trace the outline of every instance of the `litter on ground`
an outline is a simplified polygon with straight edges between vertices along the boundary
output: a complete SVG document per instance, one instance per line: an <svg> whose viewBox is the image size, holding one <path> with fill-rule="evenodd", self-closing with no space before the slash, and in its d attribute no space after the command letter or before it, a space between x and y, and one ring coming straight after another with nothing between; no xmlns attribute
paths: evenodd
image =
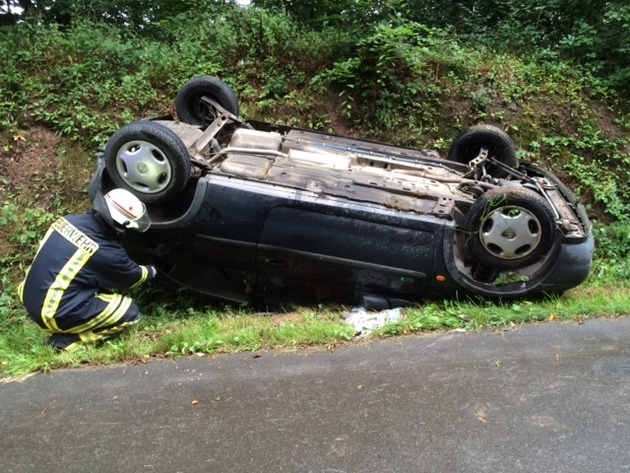
<svg viewBox="0 0 630 473"><path fill-rule="evenodd" d="M389 309L378 312L370 312L362 307L356 307L349 313L344 316L344 320L348 323L352 324L355 328L355 333L358 338L366 336L374 330L389 323L394 323L400 321L402 317L401 309L399 308Z"/></svg>

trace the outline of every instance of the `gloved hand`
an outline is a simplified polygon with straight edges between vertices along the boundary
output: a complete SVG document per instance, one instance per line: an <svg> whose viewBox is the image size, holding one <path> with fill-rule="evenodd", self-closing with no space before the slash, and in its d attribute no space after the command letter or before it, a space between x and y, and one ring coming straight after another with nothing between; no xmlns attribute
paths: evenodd
<svg viewBox="0 0 630 473"><path fill-rule="evenodd" d="M155 278L157 275L157 268L153 265L149 265L147 266L148 272L148 280Z"/></svg>

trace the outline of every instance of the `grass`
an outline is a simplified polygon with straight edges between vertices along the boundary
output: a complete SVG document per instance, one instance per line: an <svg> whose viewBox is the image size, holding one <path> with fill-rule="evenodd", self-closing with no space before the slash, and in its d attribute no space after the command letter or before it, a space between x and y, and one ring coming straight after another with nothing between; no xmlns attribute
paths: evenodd
<svg viewBox="0 0 630 473"><path fill-rule="evenodd" d="M95 348L86 348L77 352L57 354L45 345L46 335L27 318L25 312L16 302L0 309L0 375L7 380L23 377L35 372L89 365L105 365L115 363L143 363L151 359L211 355L235 352L297 349L311 346L329 349L353 342L355 329L342 319L351 308L325 306L294 309L272 314L261 314L246 308L209 305L182 292L160 296L160 288L154 287L137 294L138 302L145 314L139 325L128 332ZM401 321L381 328L372 334L372 338L396 336L421 332L459 330L468 332L512 329L526 323L574 320L579 322L596 317L615 317L630 314L630 283L626 280L611 284L599 278L558 297L537 301L522 300L506 302L472 301L436 301L404 309Z"/></svg>

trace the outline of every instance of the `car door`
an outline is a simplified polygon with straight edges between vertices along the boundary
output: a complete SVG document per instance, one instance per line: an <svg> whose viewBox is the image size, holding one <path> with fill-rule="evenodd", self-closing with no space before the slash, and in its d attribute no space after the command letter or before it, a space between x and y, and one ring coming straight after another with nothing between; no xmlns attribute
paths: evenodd
<svg viewBox="0 0 630 473"><path fill-rule="evenodd" d="M170 224L156 235L157 242L152 249L153 256L158 260L162 274L179 285L198 292L227 300L243 302L249 299L256 280L256 246L267 212L273 201L263 194L254 190L255 186L250 183L216 176L201 180L199 186L204 188L198 198L199 203L185 217L185 223L177 222Z"/></svg>
<svg viewBox="0 0 630 473"><path fill-rule="evenodd" d="M269 213L262 229L257 251L258 296L266 300L323 301L357 301L364 294L380 294L399 297L417 295L427 275L432 274L436 240L436 224L418 219L407 221L403 213L376 211L360 206L329 207L304 206L298 205L275 206Z"/></svg>

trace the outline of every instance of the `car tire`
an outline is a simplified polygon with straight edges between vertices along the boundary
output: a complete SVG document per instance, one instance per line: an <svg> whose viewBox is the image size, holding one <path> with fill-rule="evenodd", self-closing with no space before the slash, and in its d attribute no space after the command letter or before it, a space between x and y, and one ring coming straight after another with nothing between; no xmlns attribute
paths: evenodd
<svg viewBox="0 0 630 473"><path fill-rule="evenodd" d="M473 204L466 216L464 230L468 235L468 244L473 254L481 264L501 270L524 268L538 262L553 249L556 238L556 226L554 213L544 198L533 190L519 187L498 187L488 191Z"/></svg>
<svg viewBox="0 0 630 473"><path fill-rule="evenodd" d="M472 160L477 157L482 146L489 147L489 156L493 157L503 164L513 168L516 164L516 148L514 142L508 134L495 126L482 124L473 126L458 136L453 142L449 150L448 157L449 160L467 164ZM491 176L497 178L505 177L508 173L503 169L495 165L487 165L486 170Z"/></svg>
<svg viewBox="0 0 630 473"><path fill-rule="evenodd" d="M201 100L204 95L217 102L227 111L238 117L240 112L239 102L235 93L230 86L218 78L211 76L200 76L189 81L179 90L175 102L177 116L181 122L198 126L206 126L213 122L217 114L213 107Z"/></svg>
<svg viewBox="0 0 630 473"><path fill-rule="evenodd" d="M191 174L191 163L189 154L185 145L175 132L160 124L149 121L139 121L122 127L112 135L105 148L104 155L106 170L116 186L130 191L145 203L157 203L170 200L184 188Z"/></svg>

